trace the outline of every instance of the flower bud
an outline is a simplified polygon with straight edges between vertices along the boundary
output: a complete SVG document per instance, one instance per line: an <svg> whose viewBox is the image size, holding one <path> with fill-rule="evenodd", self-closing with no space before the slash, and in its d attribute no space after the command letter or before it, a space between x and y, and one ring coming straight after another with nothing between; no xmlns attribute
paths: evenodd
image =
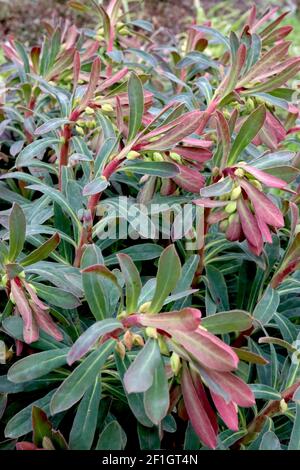
<svg viewBox="0 0 300 470"><path fill-rule="evenodd" d="M225 232L227 230L229 223L227 219L222 221L221 221L219 225L219 228L221 232Z"/></svg>
<svg viewBox="0 0 300 470"><path fill-rule="evenodd" d="M116 353L122 358L120 359L124 359L126 352L126 350L124 344L120 341L118 341L115 348Z"/></svg>
<svg viewBox="0 0 300 470"><path fill-rule="evenodd" d="M142 346L140 347L144 346L144 341L141 335L135 334L133 334L133 345L136 346Z"/></svg>
<svg viewBox="0 0 300 470"><path fill-rule="evenodd" d="M236 201L233 201L228 204L227 205L225 208L225 212L228 212L226 213L231 214L235 212L236 211L236 207L237 207Z"/></svg>
<svg viewBox="0 0 300 470"><path fill-rule="evenodd" d="M134 337L133 333L129 330L127 330L124 335L123 341L126 347L129 351L132 349L133 343L133 337Z"/></svg>
<svg viewBox="0 0 300 470"><path fill-rule="evenodd" d="M238 186L236 187L232 190L230 199L233 201L237 200L239 197L241 193L241 188L242 187Z"/></svg>
<svg viewBox="0 0 300 470"><path fill-rule="evenodd" d="M237 168L234 172L235 175L241 178L244 177L245 173L243 169L241 168Z"/></svg>
<svg viewBox="0 0 300 470"><path fill-rule="evenodd" d="M169 350L165 341L162 336L159 336L158 338L158 342L161 354L168 356L169 356Z"/></svg>
<svg viewBox="0 0 300 470"><path fill-rule="evenodd" d="M105 103L101 105L101 110L106 113L113 112L114 109L113 108L111 105L112 104L106 103Z"/></svg>
<svg viewBox="0 0 300 470"><path fill-rule="evenodd" d="M164 161L164 159L162 155L158 152L154 152L153 155L153 160L156 162L160 162Z"/></svg>
<svg viewBox="0 0 300 470"><path fill-rule="evenodd" d="M139 308L139 313L146 313L148 312L151 305L151 301L150 301L143 303Z"/></svg>
<svg viewBox="0 0 300 470"><path fill-rule="evenodd" d="M263 189L261 183L257 180L253 179L255 180L251 180L251 184L256 187L259 191L262 191Z"/></svg>
<svg viewBox="0 0 300 470"><path fill-rule="evenodd" d="M92 108L88 106L88 107L85 108L85 113L88 115L93 115L95 112L96 111Z"/></svg>
<svg viewBox="0 0 300 470"><path fill-rule="evenodd" d="M147 337L156 339L158 338L158 334L156 328L152 327L146 327L145 332Z"/></svg>
<svg viewBox="0 0 300 470"><path fill-rule="evenodd" d="M78 134L82 136L84 135L84 132L82 128L78 126L75 127Z"/></svg>
<svg viewBox="0 0 300 470"><path fill-rule="evenodd" d="M178 375L181 368L181 361L180 357L177 353L173 352L171 356L170 361L171 368L175 376L177 376Z"/></svg>
<svg viewBox="0 0 300 470"><path fill-rule="evenodd" d="M170 155L171 158L178 163L182 163L182 159L181 159L180 155L174 152L171 152Z"/></svg>
<svg viewBox="0 0 300 470"><path fill-rule="evenodd" d="M13 304L14 304L15 306L16 302L12 293L10 293L10 297L9 295L10 300L12 303Z"/></svg>
<svg viewBox="0 0 300 470"><path fill-rule="evenodd" d="M128 153L126 158L129 160L133 160L137 159L140 155L138 152L131 150L133 151L131 151Z"/></svg>
<svg viewBox="0 0 300 470"><path fill-rule="evenodd" d="M287 411L288 407L288 406L284 398L283 397L280 401L280 409L282 413L285 413Z"/></svg>

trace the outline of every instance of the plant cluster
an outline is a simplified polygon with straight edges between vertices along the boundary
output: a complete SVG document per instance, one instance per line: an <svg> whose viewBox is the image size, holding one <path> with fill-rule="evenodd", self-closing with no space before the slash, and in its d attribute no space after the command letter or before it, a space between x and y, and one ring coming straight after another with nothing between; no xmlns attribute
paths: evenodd
<svg viewBox="0 0 300 470"><path fill-rule="evenodd" d="M1 349L0 404L2 449L121 449L198 448L237 449L300 449L299 286L300 243L299 202L299 109L297 105L297 75L300 69L300 57L289 57L291 27L279 25L286 15L275 8L258 17L254 6L239 31L226 36L207 23L191 25L187 33L164 45L158 44L150 22L130 18L119 0L111 0L105 9L97 0L88 2L70 1L70 7L99 17L97 30L47 23L44 41L28 50L11 36L2 45L5 61L1 67L0 124L1 154L0 198ZM149 219L147 210L155 212L155 220Z"/></svg>

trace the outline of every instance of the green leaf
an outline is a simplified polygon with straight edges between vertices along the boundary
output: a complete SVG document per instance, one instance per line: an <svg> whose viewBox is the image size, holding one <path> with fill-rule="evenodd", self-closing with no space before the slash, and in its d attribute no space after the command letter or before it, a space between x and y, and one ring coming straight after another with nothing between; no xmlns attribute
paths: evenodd
<svg viewBox="0 0 300 470"><path fill-rule="evenodd" d="M103 192L109 185L109 183L105 177L101 176L100 176L90 182L84 186L82 193L83 196L89 196Z"/></svg>
<svg viewBox="0 0 300 470"><path fill-rule="evenodd" d="M62 349L46 351L35 354L30 355L22 359L17 362L9 369L8 374L8 379L15 383L20 383L33 380L33 379L38 378L47 374L53 370L60 367L66 363L67 354L69 350L69 348Z"/></svg>
<svg viewBox="0 0 300 470"><path fill-rule="evenodd" d="M35 250L33 250L30 254L26 256L21 260L20 264L25 267L47 258L56 248L59 244L60 240L60 237L58 233L55 233L54 235L39 247Z"/></svg>
<svg viewBox="0 0 300 470"><path fill-rule="evenodd" d="M124 376L126 372L130 366L130 361L127 355L125 355L124 359L121 359L118 353L115 353L115 360L118 372L124 388L124 392L125 392L129 407L136 418L143 426L150 427L152 426L152 424L145 412L143 400L143 393L132 393L128 394L125 387L124 382Z"/></svg>
<svg viewBox="0 0 300 470"><path fill-rule="evenodd" d="M108 299L104 287L103 279L95 272L83 272L82 274L83 286L87 302L96 320L102 320L109 316L110 316ZM88 245L83 254L81 262L81 270L96 264L102 264L104 263L102 254L100 248L95 245Z"/></svg>
<svg viewBox="0 0 300 470"><path fill-rule="evenodd" d="M81 229L81 224L77 216L70 206L66 199L65 198L61 193L61 192L52 187L47 186L44 184L35 184L27 186L27 189L29 189L41 192L46 195L50 197L50 199L57 203L61 208L63 210L69 215L80 233Z"/></svg>
<svg viewBox="0 0 300 470"><path fill-rule="evenodd" d="M98 444L97 442L96 450L124 450L126 445L127 439L126 435L119 423L115 420L113 420L104 428L99 437Z"/></svg>
<svg viewBox="0 0 300 470"><path fill-rule="evenodd" d="M25 240L26 228L26 220L23 211L20 206L16 203L14 203L9 217L9 234L10 238L9 243L9 261L15 261L18 256L22 250L24 245Z"/></svg>
<svg viewBox="0 0 300 470"><path fill-rule="evenodd" d="M261 443L259 449L260 450L270 451L271 450L282 450L280 442L278 438L274 432L272 431L267 431L262 437Z"/></svg>
<svg viewBox="0 0 300 470"><path fill-rule="evenodd" d="M52 415L68 409L78 402L87 390L94 382L100 373L101 368L105 363L108 357L113 351L115 344L115 340L108 340L86 358L68 377L60 386L55 393L51 401L51 409Z"/></svg>
<svg viewBox="0 0 300 470"><path fill-rule="evenodd" d="M126 164L118 168L117 172L124 171L130 171L135 173L144 175L144 174L157 176L162 178L164 177L169 178L178 175L180 171L177 166L173 163L165 162L138 162L132 161L134 162L126 162Z"/></svg>
<svg viewBox="0 0 300 470"><path fill-rule="evenodd" d="M206 273L208 280L209 285L208 286L212 297L219 310L225 311L229 310L229 304L227 286L223 274L219 270L214 267L210 265L206 267Z"/></svg>
<svg viewBox="0 0 300 470"><path fill-rule="evenodd" d="M32 431L32 410L33 406L35 406L42 409L47 415L50 414L50 401L52 397L56 390L51 390L48 394L41 398L33 402L13 416L7 424L4 431L5 437L13 439L18 438Z"/></svg>
<svg viewBox="0 0 300 470"><path fill-rule="evenodd" d="M252 319L250 315L246 312L241 310L230 310L232 311L222 312L212 315L210 315L202 319L201 324L205 328L212 333L217 334L223 334L232 332L237 331L242 331L246 330L251 327L252 323Z"/></svg>
<svg viewBox="0 0 300 470"><path fill-rule="evenodd" d="M132 141L136 135L141 126L144 109L144 100L143 89L141 81L137 75L132 71L128 83L128 92L130 112L129 119L128 142Z"/></svg>
<svg viewBox="0 0 300 470"><path fill-rule="evenodd" d="M51 439L52 435L52 428L51 424L43 410L36 406L33 406L32 409L33 436L33 441L36 446L42 447L43 439L45 436Z"/></svg>
<svg viewBox="0 0 300 470"><path fill-rule="evenodd" d="M60 143L60 140L56 138L42 138L44 139L39 139L33 142L23 149L18 156L16 160L16 167L26 166L31 163L32 159L37 156L41 155L47 148L52 147Z"/></svg>
<svg viewBox="0 0 300 470"><path fill-rule="evenodd" d="M252 141L259 131L263 125L265 120L266 112L264 105L260 105L257 109L253 111L243 124L235 139L228 157L228 165L234 165L236 162L239 156L243 151Z"/></svg>
<svg viewBox="0 0 300 470"><path fill-rule="evenodd" d="M77 296L72 293L60 288L54 287L32 281L33 285L36 289L38 296L47 302L55 306L67 309L77 308L81 303Z"/></svg>
<svg viewBox="0 0 300 470"><path fill-rule="evenodd" d="M273 317L276 312L280 302L280 296L278 292L272 289L269 285L265 291L263 296L256 306L253 312L253 317L259 321L263 325L268 324Z"/></svg>
<svg viewBox="0 0 300 470"><path fill-rule="evenodd" d="M256 399L262 399L267 401L270 400L281 400L281 396L280 392L278 392L272 387L267 385L261 384L251 384L249 386L253 392L255 396Z"/></svg>
<svg viewBox="0 0 300 470"><path fill-rule="evenodd" d="M117 256L122 272L124 276L126 287L126 310L127 314L133 313L137 310L138 302L142 287L142 285L139 273L136 267L131 259L128 255L119 253Z"/></svg>
<svg viewBox="0 0 300 470"><path fill-rule="evenodd" d="M163 252L160 257L158 267L156 289L151 304L149 311L151 313L159 313L167 297L175 288L180 277L181 273L181 265L180 260L176 252L174 245L169 245Z"/></svg>
<svg viewBox="0 0 300 470"><path fill-rule="evenodd" d="M97 425L98 412L101 396L101 384L97 377L94 383L85 393L78 407L73 423L70 434L69 441L70 448L73 450L90 450L93 443L95 433Z"/></svg>
<svg viewBox="0 0 300 470"><path fill-rule="evenodd" d="M78 360L89 351L100 338L106 334L114 331L119 329L123 329L123 324L115 319L109 318L95 323L87 329L84 332L76 341L70 350L68 354L67 361L69 365L71 365Z"/></svg>
<svg viewBox="0 0 300 470"><path fill-rule="evenodd" d="M137 393L144 392L150 388L153 383L155 371L159 365L161 360L161 356L159 347L157 341L153 339L148 339L146 345L142 348L129 368L126 372L124 377L124 381L125 387L128 393Z"/></svg>
<svg viewBox="0 0 300 470"><path fill-rule="evenodd" d="M51 132L70 122L68 119L64 118L54 118L48 120L36 129L34 133L36 135L43 135L43 134Z"/></svg>
<svg viewBox="0 0 300 470"><path fill-rule="evenodd" d="M156 450L160 449L160 445L159 428L155 426L151 428L145 427L138 423L137 429L139 442L141 451L142 450Z"/></svg>
<svg viewBox="0 0 300 470"><path fill-rule="evenodd" d="M288 446L288 450L300 450L300 404L298 400L296 403L296 414L290 439L289 445Z"/></svg>
<svg viewBox="0 0 300 470"><path fill-rule="evenodd" d="M169 392L168 381L166 375L163 359L161 357L161 360L154 372L153 377L153 382L151 386L144 394L144 402L145 410L147 415L153 423L153 424L158 425L167 414L170 402L169 396Z"/></svg>

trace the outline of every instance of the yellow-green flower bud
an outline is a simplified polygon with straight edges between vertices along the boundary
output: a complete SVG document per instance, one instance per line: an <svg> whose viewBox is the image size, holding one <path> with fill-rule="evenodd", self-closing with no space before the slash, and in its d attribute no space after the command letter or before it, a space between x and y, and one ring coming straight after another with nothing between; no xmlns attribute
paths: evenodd
<svg viewBox="0 0 300 470"><path fill-rule="evenodd" d="M233 201L228 204L227 205L225 208L225 212L228 212L226 213L231 214L235 212L236 210L236 205L237 207L236 201Z"/></svg>
<svg viewBox="0 0 300 470"><path fill-rule="evenodd" d="M287 411L288 407L288 406L284 398L280 400L280 409L282 413L285 413Z"/></svg>
<svg viewBox="0 0 300 470"><path fill-rule="evenodd" d="M262 191L263 189L261 183L257 180L253 179L255 180L251 180L251 184L256 187L259 191Z"/></svg>
<svg viewBox="0 0 300 470"><path fill-rule="evenodd" d="M158 339L156 338L158 338L158 334L156 328L151 327L147 327L145 330L146 335L150 338Z"/></svg>
<svg viewBox="0 0 300 470"><path fill-rule="evenodd" d="M237 168L234 173L235 175L241 178L244 177L245 173L243 169L241 168Z"/></svg>
<svg viewBox="0 0 300 470"><path fill-rule="evenodd" d="M128 153L126 158L129 160L134 160L140 157L140 154L138 152L131 150L133 151L131 151Z"/></svg>
<svg viewBox="0 0 300 470"><path fill-rule="evenodd" d="M173 352L171 356L170 361L171 368L175 376L177 376L178 375L182 365L181 366L181 361L180 357L177 353Z"/></svg>
<svg viewBox="0 0 300 470"><path fill-rule="evenodd" d="M238 186L234 188L231 193L230 199L233 201L237 200L239 197L241 193L241 188L242 187Z"/></svg>
<svg viewBox="0 0 300 470"><path fill-rule="evenodd" d="M82 128L78 126L74 127L76 128L76 131L78 134L83 136L84 134L84 132Z"/></svg>
<svg viewBox="0 0 300 470"><path fill-rule="evenodd" d="M164 159L162 155L158 152L154 152L153 155L153 160L156 162L160 162L164 161Z"/></svg>
<svg viewBox="0 0 300 470"><path fill-rule="evenodd" d="M219 228L221 232L225 232L227 229L229 224L228 220L224 220L220 222L219 227Z"/></svg>
<svg viewBox="0 0 300 470"><path fill-rule="evenodd" d="M165 341L162 337L163 336L159 336L158 338L158 342L160 350L160 352L164 355L169 356L169 350Z"/></svg>
<svg viewBox="0 0 300 470"><path fill-rule="evenodd" d="M171 152L170 155L171 158L178 163L181 163L182 161L182 160L179 154L175 153L176 152Z"/></svg>
<svg viewBox="0 0 300 470"><path fill-rule="evenodd" d="M113 109L112 105L108 103L105 103L101 105L101 110L106 113L113 112L114 109Z"/></svg>
<svg viewBox="0 0 300 470"><path fill-rule="evenodd" d="M88 107L85 108L85 113L88 115L93 115L95 112L96 111L92 108L88 106Z"/></svg>
<svg viewBox="0 0 300 470"><path fill-rule="evenodd" d="M139 308L139 313L146 313L148 312L151 305L151 301L150 301L143 303Z"/></svg>

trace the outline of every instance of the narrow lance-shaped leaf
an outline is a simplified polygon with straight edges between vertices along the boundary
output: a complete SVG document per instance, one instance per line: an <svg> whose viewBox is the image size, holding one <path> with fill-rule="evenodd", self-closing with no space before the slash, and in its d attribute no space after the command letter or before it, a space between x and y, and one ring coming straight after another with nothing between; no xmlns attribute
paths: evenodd
<svg viewBox="0 0 300 470"><path fill-rule="evenodd" d="M49 239L39 247L21 260L20 264L25 267L48 258L48 257L56 248L59 244L60 240L60 237L58 233L56 233Z"/></svg>
<svg viewBox="0 0 300 470"><path fill-rule="evenodd" d="M128 141L129 143L135 137L137 133L140 128L142 122L142 118L144 110L144 98L143 89L141 81L137 75L132 72L129 79L128 84L128 92L130 112L129 120Z"/></svg>
<svg viewBox="0 0 300 470"><path fill-rule="evenodd" d="M174 245L171 245L165 249L161 255L159 262L157 276L157 280L155 292L151 304L149 311L151 313L158 313L161 309L165 300L170 293L174 290L179 279L181 274L181 265L180 260L176 252Z"/></svg>
<svg viewBox="0 0 300 470"><path fill-rule="evenodd" d="M30 381L39 377L43 376L47 374L53 370L67 363L67 355L70 348L63 348L65 349L60 349L45 351L35 354L30 355L22 359L17 362L9 369L8 374L8 379L15 383L20 383Z"/></svg>
<svg viewBox="0 0 300 470"><path fill-rule="evenodd" d="M242 152L251 142L257 134L263 125L265 119L266 113L265 107L262 105L253 111L243 124L235 139L228 157L228 165L232 165L236 162L238 157Z"/></svg>
<svg viewBox="0 0 300 470"><path fill-rule="evenodd" d="M153 382L154 378L154 373L160 362L161 358L160 350L157 341L153 339L149 339L146 344L138 354L134 361L126 372L124 378L124 382L126 389L128 393L135 393L144 392L150 388Z"/></svg>
<svg viewBox="0 0 300 470"><path fill-rule="evenodd" d="M99 338L104 335L118 329L123 329L122 324L118 321L114 319L106 319L95 323L90 327L79 337L71 348L68 354L67 359L68 364L71 365L78 360L90 350Z"/></svg>
<svg viewBox="0 0 300 470"><path fill-rule="evenodd" d="M86 358L67 378L56 391L51 401L51 405L50 406L52 414L55 414L68 409L78 402L85 392L94 382L99 374L102 367L110 354L112 353L115 346L115 340L108 340Z"/></svg>
<svg viewBox="0 0 300 470"><path fill-rule="evenodd" d="M139 273L135 265L132 260L128 255L124 254L118 254L117 256L122 272L124 276L126 287L126 310L127 314L131 314L137 310L139 296L142 288L142 285Z"/></svg>
<svg viewBox="0 0 300 470"><path fill-rule="evenodd" d="M153 377L153 382L151 386L144 394L144 403L146 414L155 425L158 425L167 414L170 402L169 395L169 391L168 382L165 369L164 364L162 356L160 362L154 372Z"/></svg>
<svg viewBox="0 0 300 470"><path fill-rule="evenodd" d="M22 250L25 241L26 227L26 220L23 211L20 206L16 203L14 203L9 217L9 233L10 237L9 242L9 261L15 261L18 256Z"/></svg>

